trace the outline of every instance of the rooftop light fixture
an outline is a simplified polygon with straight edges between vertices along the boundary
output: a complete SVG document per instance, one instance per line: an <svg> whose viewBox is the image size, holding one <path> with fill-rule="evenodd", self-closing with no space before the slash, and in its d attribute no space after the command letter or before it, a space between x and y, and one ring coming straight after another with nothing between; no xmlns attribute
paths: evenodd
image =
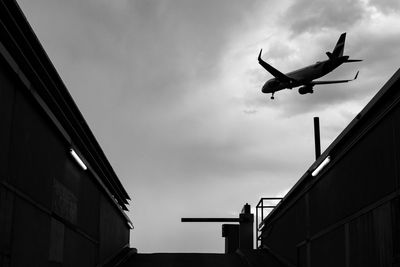
<svg viewBox="0 0 400 267"><path fill-rule="evenodd" d="M77 154L71 147L70 149L70 153L73 157L75 160L80 166L83 170L87 170L87 167L81 159Z"/></svg>
<svg viewBox="0 0 400 267"><path fill-rule="evenodd" d="M331 161L330 156L327 156L321 164L312 172L312 176L314 177L318 175L321 170L322 170L328 163L329 165L330 159Z"/></svg>

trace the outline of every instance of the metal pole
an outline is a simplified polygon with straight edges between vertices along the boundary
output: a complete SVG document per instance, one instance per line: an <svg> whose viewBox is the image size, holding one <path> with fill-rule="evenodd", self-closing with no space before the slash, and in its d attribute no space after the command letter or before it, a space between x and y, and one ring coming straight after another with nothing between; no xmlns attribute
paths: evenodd
<svg viewBox="0 0 400 267"><path fill-rule="evenodd" d="M319 117L314 117L314 128L315 146L315 154L317 160L321 154L320 136L320 130L319 121Z"/></svg>
<svg viewBox="0 0 400 267"><path fill-rule="evenodd" d="M258 223L259 217L258 219L259 214L258 216L259 202L256 207L256 226L255 230L256 236L256 248L258 248Z"/></svg>
<svg viewBox="0 0 400 267"><path fill-rule="evenodd" d="M181 218L181 222L239 222L242 220L239 218Z"/></svg>

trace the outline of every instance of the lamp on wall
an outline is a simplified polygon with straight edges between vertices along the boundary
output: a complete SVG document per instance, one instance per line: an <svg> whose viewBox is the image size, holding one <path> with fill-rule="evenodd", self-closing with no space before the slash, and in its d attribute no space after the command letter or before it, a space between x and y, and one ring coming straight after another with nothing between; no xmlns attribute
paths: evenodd
<svg viewBox="0 0 400 267"><path fill-rule="evenodd" d="M70 153L75 160L80 166L83 170L87 170L87 167L75 151L71 148L70 149Z"/></svg>
<svg viewBox="0 0 400 267"><path fill-rule="evenodd" d="M312 172L312 176L314 177L317 176L320 171L328 164L329 164L330 160L330 156L327 156L321 164Z"/></svg>

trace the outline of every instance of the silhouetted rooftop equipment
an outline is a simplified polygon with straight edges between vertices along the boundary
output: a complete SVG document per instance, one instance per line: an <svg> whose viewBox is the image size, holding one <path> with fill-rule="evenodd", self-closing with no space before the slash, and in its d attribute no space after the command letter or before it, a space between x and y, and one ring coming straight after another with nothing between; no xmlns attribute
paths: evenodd
<svg viewBox="0 0 400 267"><path fill-rule="evenodd" d="M251 212L251 207L247 202L243 207L241 212L238 218L181 218L181 222L240 222L237 226L233 224L230 225L226 224L222 225L222 236L225 237L225 253L229 253L234 252L239 248L244 249L253 249L253 228L254 216Z"/></svg>
<svg viewBox="0 0 400 267"><path fill-rule="evenodd" d="M225 253L235 253L236 251L239 247L240 225L238 224L223 224L222 227L222 235L225 239Z"/></svg>

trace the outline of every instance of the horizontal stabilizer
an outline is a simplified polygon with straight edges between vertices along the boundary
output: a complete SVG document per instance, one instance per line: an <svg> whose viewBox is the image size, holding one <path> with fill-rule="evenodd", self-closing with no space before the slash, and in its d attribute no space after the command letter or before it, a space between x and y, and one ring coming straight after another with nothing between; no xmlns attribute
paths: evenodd
<svg viewBox="0 0 400 267"><path fill-rule="evenodd" d="M258 61L261 66L262 66L270 73L279 80L283 82L288 82L293 81L295 80L287 76L264 61L263 61L261 57L262 51L262 49L261 49L258 57Z"/></svg>
<svg viewBox="0 0 400 267"><path fill-rule="evenodd" d="M347 59L344 63L358 62L359 62L364 60L354 59Z"/></svg>

